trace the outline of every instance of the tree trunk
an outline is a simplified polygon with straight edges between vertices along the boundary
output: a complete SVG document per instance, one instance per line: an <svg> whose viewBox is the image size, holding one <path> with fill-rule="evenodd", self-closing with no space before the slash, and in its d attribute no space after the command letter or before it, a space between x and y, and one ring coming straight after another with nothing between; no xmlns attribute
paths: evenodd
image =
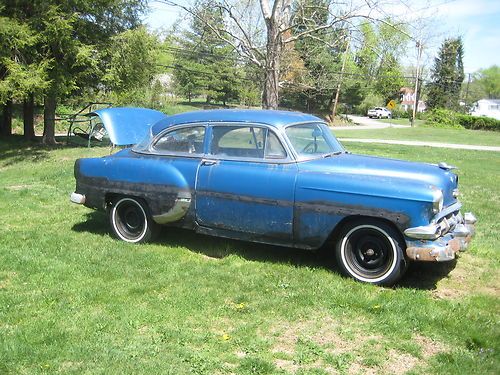
<svg viewBox="0 0 500 375"><path fill-rule="evenodd" d="M34 96L31 92L23 103L23 113L24 135L25 140L35 140L34 119Z"/></svg>
<svg viewBox="0 0 500 375"><path fill-rule="evenodd" d="M44 99L44 127L43 134L42 143L48 145L56 145L55 134L55 119L56 99L53 94L48 94Z"/></svg>
<svg viewBox="0 0 500 375"><path fill-rule="evenodd" d="M12 100L8 100L3 106L1 126L1 135L7 137L11 135L12 135Z"/></svg>
<svg viewBox="0 0 500 375"><path fill-rule="evenodd" d="M265 78L262 107L266 109L277 109L279 104L279 81L281 49L282 46L281 41L281 35L278 26L274 20L266 20L267 24L267 53L265 65Z"/></svg>

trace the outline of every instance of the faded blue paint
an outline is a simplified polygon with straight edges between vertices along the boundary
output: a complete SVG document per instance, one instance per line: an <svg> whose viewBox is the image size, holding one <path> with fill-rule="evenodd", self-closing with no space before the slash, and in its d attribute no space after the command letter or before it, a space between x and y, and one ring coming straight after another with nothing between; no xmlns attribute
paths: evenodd
<svg viewBox="0 0 500 375"><path fill-rule="evenodd" d="M208 110L189 112L169 116L155 124L152 129L152 134L155 135L168 127L176 125L189 123L228 122L251 123L266 124L278 128L295 123L310 122L325 122L316 116L298 112L284 111L256 110L242 110Z"/></svg>
<svg viewBox="0 0 500 375"><path fill-rule="evenodd" d="M98 189L78 181L85 177L103 179L118 186L124 185L123 191L133 196L133 189L140 187L141 191L154 206L155 214L161 214L171 203L172 195L166 195L168 202L153 202L156 193L162 193L162 186L167 190L189 191L192 198L191 205L185 219L175 225L197 228L200 232L306 248L318 248L324 243L340 221L349 216L368 216L390 221L402 232L407 228L428 224L433 218L432 206L436 189L443 190L445 207L457 202L451 193L457 186L456 175L434 165L343 153L326 157L317 156L312 160L293 159L283 163L263 159L259 162L244 160L229 160L219 157L209 163L203 163L210 155L183 157L172 155L152 155L127 149L113 155L101 158L80 159L75 166L78 193L93 195L91 202L103 201L102 196L107 193L105 183ZM266 124L285 138L284 126L296 123L321 121L318 117L293 112L250 110L215 110L194 112L166 117L153 126L151 132L153 136L170 126L189 123L208 123L204 149L208 153L212 124L221 122ZM155 193L147 194L150 186Z"/></svg>
<svg viewBox="0 0 500 375"><path fill-rule="evenodd" d="M111 108L100 109L89 114L90 116L94 115L100 118L107 132L112 144L119 146L128 145L132 145L137 143L147 136L148 132L152 125L168 116L163 113L155 110L143 108L124 108L117 107Z"/></svg>
<svg viewBox="0 0 500 375"><path fill-rule="evenodd" d="M239 161L222 160L213 165L200 165L196 189L196 218L200 225L222 229L261 235L265 237L274 237L290 243L293 239L293 209L295 181L297 174L297 164L252 163Z"/></svg>

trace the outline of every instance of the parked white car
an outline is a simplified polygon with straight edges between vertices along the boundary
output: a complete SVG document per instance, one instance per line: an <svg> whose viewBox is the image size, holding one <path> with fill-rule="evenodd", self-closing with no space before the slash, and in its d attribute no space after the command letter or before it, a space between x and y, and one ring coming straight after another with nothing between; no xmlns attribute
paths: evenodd
<svg viewBox="0 0 500 375"><path fill-rule="evenodd" d="M369 118L391 118L392 116L392 112L389 110L385 108L381 107L376 107L372 109L370 109L368 110L367 115Z"/></svg>

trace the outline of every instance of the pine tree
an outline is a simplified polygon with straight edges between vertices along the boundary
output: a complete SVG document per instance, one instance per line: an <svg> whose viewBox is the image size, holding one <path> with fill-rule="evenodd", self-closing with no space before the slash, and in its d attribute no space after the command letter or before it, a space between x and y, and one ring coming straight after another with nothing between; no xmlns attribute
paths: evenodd
<svg viewBox="0 0 500 375"><path fill-rule="evenodd" d="M459 98L462 83L464 79L463 54L463 44L461 38L451 38L444 41L435 60L432 72L432 81L429 85L428 100L428 106L431 108L442 108L455 109L459 108Z"/></svg>

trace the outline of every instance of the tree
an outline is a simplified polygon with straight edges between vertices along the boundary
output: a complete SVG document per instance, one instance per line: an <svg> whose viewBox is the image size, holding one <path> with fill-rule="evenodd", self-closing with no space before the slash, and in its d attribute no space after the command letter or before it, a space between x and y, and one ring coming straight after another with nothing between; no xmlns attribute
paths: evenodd
<svg viewBox="0 0 500 375"><path fill-rule="evenodd" d="M163 0L164 3L181 8L209 27L215 36L229 45L240 55L263 71L264 80L263 87L262 104L264 108L277 109L279 102L280 76L283 53L286 45L310 36L320 31L325 30L356 16L357 9L339 9L337 16L330 11L331 0L327 3L328 21L320 24L313 18L306 24L297 25L296 20L300 21L300 17L293 17L292 8L297 9L301 7L324 8L323 2L311 5L308 1L294 0L276 0L272 2L268 0L259 0L258 6L262 19L256 20L251 17L254 2L250 0L242 2L232 2L228 0L208 0L209 9L218 9L224 16L225 23L223 29L217 26L210 17L210 13L205 12L203 7L189 7L172 0ZM297 33L289 32L300 26L306 27ZM294 14L301 14L295 10Z"/></svg>
<svg viewBox="0 0 500 375"><path fill-rule="evenodd" d="M444 41L435 60L434 65L431 72L432 76L432 81L429 85L428 90L428 104L430 108L440 108L457 109L459 106L459 99L462 83L464 79L463 54L463 44L461 38L449 38Z"/></svg>
<svg viewBox="0 0 500 375"><path fill-rule="evenodd" d="M190 29L182 32L177 38L174 56L174 78L177 92L191 100L195 95L204 94L208 103L213 100L222 102L225 106L228 100L238 99L244 73L238 65L237 57L232 47L215 35L212 29L224 29L224 21L220 9L211 7L209 1L200 1L195 5L204 13L203 19L211 21L208 25L196 17L192 17Z"/></svg>
<svg viewBox="0 0 500 375"><path fill-rule="evenodd" d="M37 41L27 50L28 54L26 60L30 64L45 67L48 84L43 88L44 104L44 131L43 142L49 144L55 143L55 112L57 101L65 98L70 94L89 86L97 86L105 68L106 61L99 52L106 49L112 36L129 29L137 27L140 23L140 15L145 10L146 0L88 0L70 1L48 0L19 0L15 1L5 1L1 14L29 28Z"/></svg>
<svg viewBox="0 0 500 375"><path fill-rule="evenodd" d="M488 98L492 99L496 99L500 98L500 66L494 65L488 68L479 70L478 72L474 74L474 86L478 87L484 94Z"/></svg>
<svg viewBox="0 0 500 375"><path fill-rule="evenodd" d="M156 35L150 34L143 25L137 28L125 31L111 38L111 42L107 54L108 66L103 78L103 82L108 90L112 91L123 101L125 96L128 102L133 101L134 97L143 96L143 89L149 86L158 70L157 59L160 47L159 41Z"/></svg>
<svg viewBox="0 0 500 375"><path fill-rule="evenodd" d="M12 102L16 99L25 101L26 114L24 118L24 136L29 139L34 138L33 115L33 96L35 92L40 92L48 85L47 76L47 61L32 62L30 55L31 50L37 42L38 38L30 26L10 16L6 8L0 6L0 104L3 108L0 120L0 134L7 136L12 133Z"/></svg>

